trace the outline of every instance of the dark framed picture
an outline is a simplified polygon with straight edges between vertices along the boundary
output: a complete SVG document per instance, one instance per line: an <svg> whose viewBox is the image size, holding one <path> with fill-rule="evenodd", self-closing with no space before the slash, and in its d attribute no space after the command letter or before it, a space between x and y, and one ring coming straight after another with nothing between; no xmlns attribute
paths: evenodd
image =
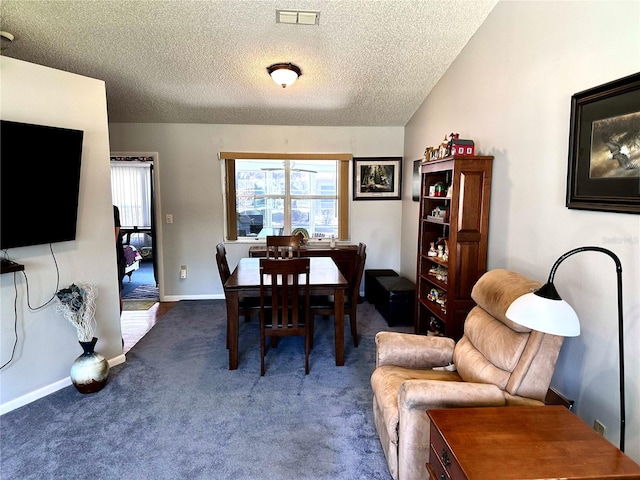
<svg viewBox="0 0 640 480"><path fill-rule="evenodd" d="M420 168L422 161L420 160L415 160L413 163L413 170L412 183L413 181L412 190L412 200L417 202L420 198L420 189L421 185L420 183L421 177L420 172Z"/></svg>
<svg viewBox="0 0 640 480"><path fill-rule="evenodd" d="M566 207L573 209L578 209L640 214L640 73L632 75L573 95L571 101L571 114Z"/></svg>
<svg viewBox="0 0 640 480"><path fill-rule="evenodd" d="M374 158L353 158L353 200L397 200L401 199L402 174L402 157L376 157Z"/></svg>

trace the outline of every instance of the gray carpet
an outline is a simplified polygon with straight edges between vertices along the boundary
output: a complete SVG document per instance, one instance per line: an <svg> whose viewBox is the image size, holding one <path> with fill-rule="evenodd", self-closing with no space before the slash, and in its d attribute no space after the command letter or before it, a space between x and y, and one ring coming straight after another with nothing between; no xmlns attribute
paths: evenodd
<svg viewBox="0 0 640 480"><path fill-rule="evenodd" d="M140 300L144 299L153 300L159 300L159 289L154 285L143 285L136 288L129 293L122 296L123 300Z"/></svg>
<svg viewBox="0 0 640 480"><path fill-rule="evenodd" d="M292 479L391 479L373 423L369 379L375 363L374 334L389 329L380 315L366 302L358 307L360 346L354 349L347 325L345 331L345 367L335 367L332 321L316 318L315 345L310 356L310 375L304 375L304 350L302 338L282 338L276 349L267 349L265 377L259 375L259 337L257 320L240 323L239 370L228 371L228 355L225 346L225 303L220 300L180 301L127 355L127 362L112 369L105 389L86 396L69 387L0 417L1 479L13 479ZM404 326L392 330L409 331Z"/></svg>

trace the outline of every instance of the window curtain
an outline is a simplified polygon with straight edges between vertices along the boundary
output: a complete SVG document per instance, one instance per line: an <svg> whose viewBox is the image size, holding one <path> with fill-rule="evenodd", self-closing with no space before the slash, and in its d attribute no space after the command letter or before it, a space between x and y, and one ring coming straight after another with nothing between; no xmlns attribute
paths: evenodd
<svg viewBox="0 0 640 480"><path fill-rule="evenodd" d="M111 177L112 199L114 205L118 206L120 211L121 225L125 227L151 228L151 177L150 170L151 164L147 162L115 162L111 161Z"/></svg>

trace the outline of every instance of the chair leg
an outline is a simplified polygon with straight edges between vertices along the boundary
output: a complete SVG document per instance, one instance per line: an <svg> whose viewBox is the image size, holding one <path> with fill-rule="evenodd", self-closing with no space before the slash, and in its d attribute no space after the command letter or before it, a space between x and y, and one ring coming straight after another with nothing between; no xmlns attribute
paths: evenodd
<svg viewBox="0 0 640 480"><path fill-rule="evenodd" d="M349 313L350 321L351 334L352 334L354 345L357 349L359 341L358 343L357 323L356 310L356 306L354 305Z"/></svg>
<svg viewBox="0 0 640 480"><path fill-rule="evenodd" d="M261 376L265 376L265 364L264 360L265 356L265 333L263 329L261 332L260 346L261 356L261 368L260 372Z"/></svg>
<svg viewBox="0 0 640 480"><path fill-rule="evenodd" d="M305 375L309 375L309 357L311 346L311 339L312 335L308 326L305 336Z"/></svg>

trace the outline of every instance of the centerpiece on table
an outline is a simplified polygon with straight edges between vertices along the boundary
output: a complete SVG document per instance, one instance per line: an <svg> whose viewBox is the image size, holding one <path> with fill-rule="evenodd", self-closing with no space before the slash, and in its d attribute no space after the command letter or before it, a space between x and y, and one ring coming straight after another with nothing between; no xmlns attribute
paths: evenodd
<svg viewBox="0 0 640 480"><path fill-rule="evenodd" d="M76 328L79 342L84 352L73 362L70 372L70 377L77 390L81 393L93 393L102 389L106 383L109 371L109 365L102 355L94 351L98 339L94 336L96 331L95 308L96 288L90 283L78 283L62 289L56 293L57 301L56 309Z"/></svg>

